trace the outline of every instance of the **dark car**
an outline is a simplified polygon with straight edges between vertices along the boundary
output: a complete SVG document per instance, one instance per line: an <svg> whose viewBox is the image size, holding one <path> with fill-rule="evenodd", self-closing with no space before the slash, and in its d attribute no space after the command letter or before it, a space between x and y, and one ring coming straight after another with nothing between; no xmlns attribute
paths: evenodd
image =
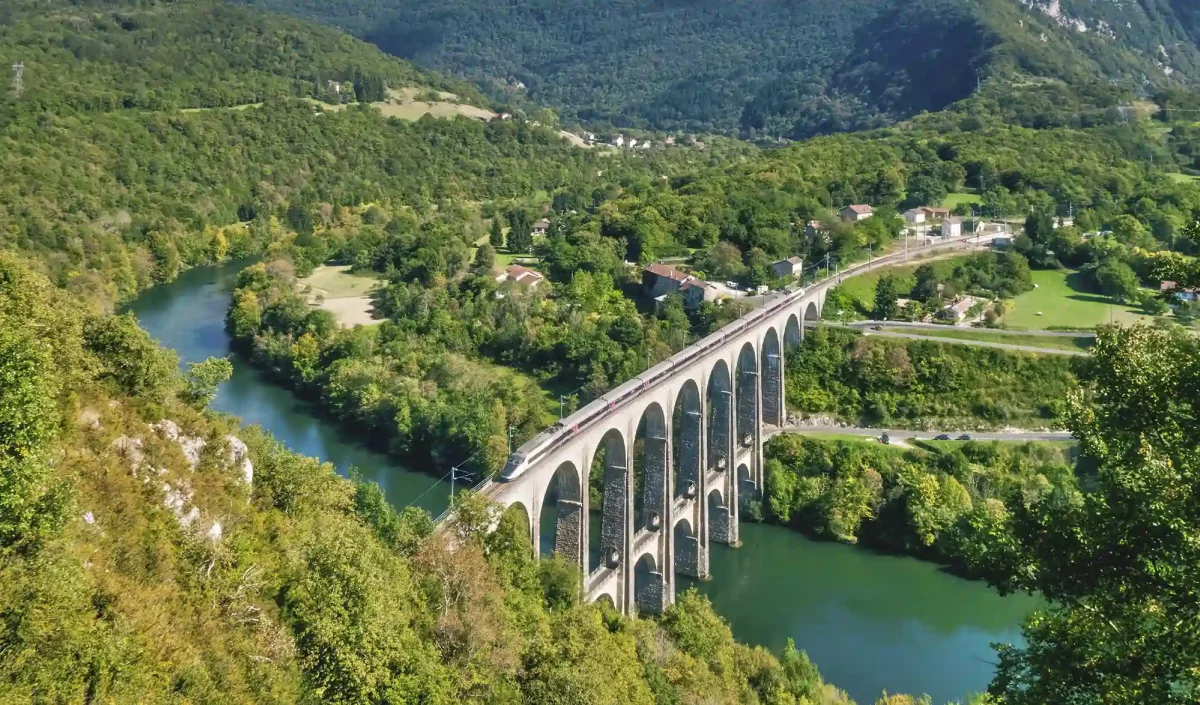
<svg viewBox="0 0 1200 705"><path fill-rule="evenodd" d="M968 441L972 440L972 437L968 434L964 434L959 436L956 440L961 441Z"/></svg>
<svg viewBox="0 0 1200 705"><path fill-rule="evenodd" d="M879 438L879 441L883 444L890 444L890 438L888 433L884 432Z"/></svg>
<svg viewBox="0 0 1200 705"><path fill-rule="evenodd" d="M947 434L941 434L937 436L932 440L941 441L948 441L952 440L951 436Z"/></svg>

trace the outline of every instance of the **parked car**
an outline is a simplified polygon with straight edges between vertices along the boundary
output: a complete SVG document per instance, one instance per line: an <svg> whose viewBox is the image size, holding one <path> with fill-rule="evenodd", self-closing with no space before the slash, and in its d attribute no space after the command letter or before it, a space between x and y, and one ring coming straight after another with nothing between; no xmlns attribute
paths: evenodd
<svg viewBox="0 0 1200 705"><path fill-rule="evenodd" d="M947 434L941 434L937 436L932 440L941 441L948 441L952 440L951 436Z"/></svg>
<svg viewBox="0 0 1200 705"><path fill-rule="evenodd" d="M962 441L968 441L972 440L972 437L968 434L962 434L955 440Z"/></svg>
<svg viewBox="0 0 1200 705"><path fill-rule="evenodd" d="M734 281L727 281L723 284L728 288L735 291L738 290L738 283Z"/></svg>

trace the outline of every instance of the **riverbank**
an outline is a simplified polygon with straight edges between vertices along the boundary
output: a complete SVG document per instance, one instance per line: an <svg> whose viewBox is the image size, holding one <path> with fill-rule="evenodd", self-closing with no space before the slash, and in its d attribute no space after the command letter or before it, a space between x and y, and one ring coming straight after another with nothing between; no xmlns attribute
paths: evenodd
<svg viewBox="0 0 1200 705"><path fill-rule="evenodd" d="M964 581L943 573L932 563L874 553L864 548L811 540L794 530L746 523L742 530L743 546L736 550L717 545L711 555L712 580L697 585L713 602L740 639L758 641L778 650L789 637L811 654L830 681L849 691L861 705L872 704L881 692L928 692L938 704L986 689L994 669L990 642L1018 642L1020 620L1039 603L1025 596L1001 597L982 583ZM365 479L379 483L393 507L415 504L437 514L447 505L450 485L364 448L354 438L314 415L314 409L235 356L234 377L221 387L212 407L264 428L292 450L332 463L343 475L356 467ZM128 307L155 338L178 353L183 363L233 353L223 322L241 263L191 270L172 283L150 288Z"/></svg>

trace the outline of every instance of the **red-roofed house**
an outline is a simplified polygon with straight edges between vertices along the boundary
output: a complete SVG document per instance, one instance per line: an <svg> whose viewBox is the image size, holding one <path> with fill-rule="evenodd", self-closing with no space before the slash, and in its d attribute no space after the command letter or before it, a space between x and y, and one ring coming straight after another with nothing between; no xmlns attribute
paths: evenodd
<svg viewBox="0 0 1200 705"><path fill-rule="evenodd" d="M545 278L542 274L534 270L515 264L509 266L501 273L494 278L499 283L512 283L531 288L538 286Z"/></svg>
<svg viewBox="0 0 1200 705"><path fill-rule="evenodd" d="M1174 292L1174 298L1179 301L1197 301L1197 289L1180 289L1175 281L1165 280L1160 283L1160 293Z"/></svg>
<svg viewBox="0 0 1200 705"><path fill-rule="evenodd" d="M643 284L647 295L654 298L680 290L684 284L691 280L696 279L692 275L663 264L654 263L647 266L643 269Z"/></svg>
<svg viewBox="0 0 1200 705"><path fill-rule="evenodd" d="M870 205L862 204L852 204L842 209L839 214L843 221L855 222L864 220L872 216L873 210Z"/></svg>

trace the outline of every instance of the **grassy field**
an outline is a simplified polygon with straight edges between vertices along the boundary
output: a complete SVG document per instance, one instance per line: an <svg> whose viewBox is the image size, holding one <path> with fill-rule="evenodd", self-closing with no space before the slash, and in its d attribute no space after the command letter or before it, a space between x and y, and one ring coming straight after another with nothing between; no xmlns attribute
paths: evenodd
<svg viewBox="0 0 1200 705"><path fill-rule="evenodd" d="M962 204L978 204L982 203L981 197L975 194L958 192L960 193L949 193L944 200L941 207L953 209Z"/></svg>
<svg viewBox="0 0 1200 705"><path fill-rule="evenodd" d="M925 337L958 339L1011 344L1060 350L1079 351L1087 351L1092 345L1095 339L1087 337L1063 337L1032 334L1008 334L980 329L964 329L946 326L944 330L934 330L899 327L885 327L885 331L892 331Z"/></svg>
<svg viewBox="0 0 1200 705"><path fill-rule="evenodd" d="M1192 183L1200 181L1200 176L1178 173L1172 173L1167 175L1168 177L1178 182L1185 182Z"/></svg>
<svg viewBox="0 0 1200 705"><path fill-rule="evenodd" d="M858 301L863 308L868 311L873 308L876 285L880 278L886 274L891 274L901 278L901 289L907 289L915 285L914 273L924 262L914 261L907 264L879 269L848 279L840 285L839 289ZM931 262L940 273L944 272L948 274L964 257L960 256L934 260ZM837 312L830 312L831 317Z"/></svg>
<svg viewBox="0 0 1200 705"><path fill-rule="evenodd" d="M310 276L300 280L300 285L307 288L309 302L332 313L339 323L346 326L367 325L381 322L372 316L373 302L372 293L379 284L378 278L370 275L351 274L349 266L323 266L316 268Z"/></svg>
<svg viewBox="0 0 1200 705"><path fill-rule="evenodd" d="M1035 270L1032 274L1033 282L1039 287L1018 297L1012 301L1012 309L1003 319L1007 327L1015 329L1044 329L1059 328L1090 329L1108 322L1130 323L1153 320L1134 307L1114 304L1106 297L1088 291L1082 286L1080 274L1063 270L1057 271Z"/></svg>
<svg viewBox="0 0 1200 705"><path fill-rule="evenodd" d="M521 260L521 264L530 266L534 266L539 262L538 258L527 254L503 253L497 253L495 260L495 264L498 269L506 268L517 260Z"/></svg>

